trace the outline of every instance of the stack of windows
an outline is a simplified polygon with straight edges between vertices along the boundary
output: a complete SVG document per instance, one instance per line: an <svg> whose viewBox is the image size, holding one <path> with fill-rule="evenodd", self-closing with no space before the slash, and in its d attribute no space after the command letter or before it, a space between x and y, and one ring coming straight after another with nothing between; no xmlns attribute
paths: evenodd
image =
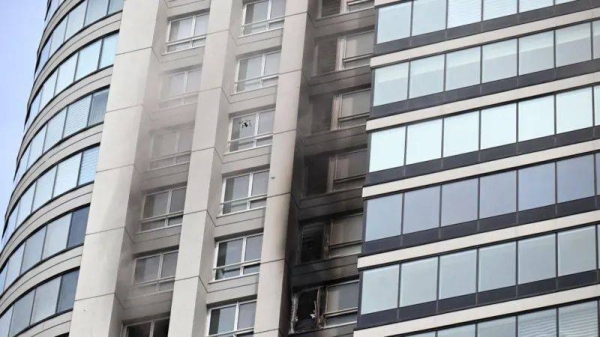
<svg viewBox="0 0 600 337"><path fill-rule="evenodd" d="M53 30L50 34L45 44L40 53L36 71L36 76L41 71L46 63L55 52L67 41L73 36L84 28L107 16L109 16L123 9L123 0L85 0L71 10Z"/></svg>
<svg viewBox="0 0 600 337"><path fill-rule="evenodd" d="M56 70L50 74L40 88L32 101L27 118L27 128L31 124L40 111L45 108L48 103L65 89L74 83L99 70L113 65L116 52L118 37L118 33L97 40L76 52L58 66Z"/></svg>
<svg viewBox="0 0 600 337"><path fill-rule="evenodd" d="M0 317L0 337L13 337L18 335L30 327L40 323L45 320L50 318L72 310L75 298L79 271L77 270L52 279L42 284L31 290L14 302Z"/></svg>
<svg viewBox="0 0 600 337"><path fill-rule="evenodd" d="M93 182L95 176L99 150L99 147L93 147L64 159L63 161L52 167L43 174L27 188L13 208L8 219L2 239L2 248L4 246L13 233L29 216L42 206L54 199L73 189Z"/></svg>
<svg viewBox="0 0 600 337"><path fill-rule="evenodd" d="M0 272L0 292L7 289L22 275L41 263L65 251L79 246L83 244L86 231L89 210L89 206L61 216L57 219L52 221L39 229L31 235L16 248L7 260Z"/></svg>
<svg viewBox="0 0 600 337"><path fill-rule="evenodd" d="M24 174L40 157L62 141L80 132L103 122L108 98L108 90L103 90L96 93L89 95L66 107L43 125L26 147L18 164L18 168L15 177L15 185L18 183Z"/></svg>

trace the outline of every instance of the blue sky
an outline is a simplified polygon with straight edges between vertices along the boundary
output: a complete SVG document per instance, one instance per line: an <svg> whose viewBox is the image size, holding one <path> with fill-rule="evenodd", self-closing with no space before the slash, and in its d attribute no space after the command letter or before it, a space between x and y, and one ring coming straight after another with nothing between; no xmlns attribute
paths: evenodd
<svg viewBox="0 0 600 337"><path fill-rule="evenodd" d="M15 165L15 159L23 133L23 125L27 101L32 85L37 49L44 25L44 14L45 0L0 0L0 20L3 24L4 33L0 35L0 88L0 203L0 213L4 216L6 208L12 189L12 181Z"/></svg>

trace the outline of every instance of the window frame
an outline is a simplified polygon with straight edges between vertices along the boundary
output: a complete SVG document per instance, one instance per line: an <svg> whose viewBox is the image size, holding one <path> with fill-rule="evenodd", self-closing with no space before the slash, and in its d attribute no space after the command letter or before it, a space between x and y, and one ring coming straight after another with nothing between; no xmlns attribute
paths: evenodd
<svg viewBox="0 0 600 337"><path fill-rule="evenodd" d="M202 72L202 67L194 68L165 74L161 79L160 88L160 98L158 104L158 108L161 109L173 108L197 103L199 90L197 90L190 92L186 92L189 82L190 72L200 71L200 76L199 83L200 83ZM178 95L163 97L165 88L167 84L167 80L171 80L173 77L184 74L184 79L183 83L184 93Z"/></svg>
<svg viewBox="0 0 600 337"><path fill-rule="evenodd" d="M223 179L222 186L221 199L220 212L219 216L221 216L239 213L257 209L266 208L266 205L252 208L250 203L264 199L266 203L268 192L264 194L253 196L251 195L254 182L254 175L260 173L266 172L270 172L269 168L232 176L224 177ZM226 188L228 180L249 175L249 180L247 192L246 197L238 199L226 200L225 199ZM242 201L246 201L247 208L243 210L236 211L232 211L227 213L224 212L224 206L235 202L239 202ZM267 179L267 190L269 185Z"/></svg>
<svg viewBox="0 0 600 337"><path fill-rule="evenodd" d="M286 15L279 17L272 17L272 10L273 0L254 0L244 4L242 11L242 17L240 31L240 36L249 36L279 29L283 29L283 23ZM255 4L262 2L268 2L267 16L267 20L255 21L257 22L244 23L246 20L247 10L247 6ZM253 28L254 25L263 26L264 23L265 29L249 33L244 33L247 27ZM275 25L277 24L281 24L281 26L271 28L271 25Z"/></svg>
<svg viewBox="0 0 600 337"><path fill-rule="evenodd" d="M333 99L333 103L331 125L331 130L337 130L348 129L364 125L366 125L366 121L370 114L370 111L363 113L349 116L345 117L341 116L343 112L343 102L344 96L358 93L363 92L371 91L370 86L369 88L361 89L339 93L335 95ZM341 123L358 120L360 119L364 119L364 122L357 126L342 127ZM369 99L369 106L371 103Z"/></svg>
<svg viewBox="0 0 600 337"><path fill-rule="evenodd" d="M149 337L153 337L154 336L155 328L156 323L160 321L170 321L170 317L166 315L166 317L140 321L132 323L125 325L123 325L123 329L122 336L125 337L130 337L128 333L128 328L133 326L140 325L148 323L152 323L151 324L150 334Z"/></svg>
<svg viewBox="0 0 600 337"><path fill-rule="evenodd" d="M324 327L331 328L329 327L345 326L343 325L356 324L357 320L350 322L338 324L327 325L327 318L346 316L351 316L349 315L355 314L358 319L358 312L360 300L360 283L359 279L344 282L331 284L324 286L325 296L325 302L322 315L324 322ZM329 300L328 302L327 297L331 288L338 286L348 285L346 284L357 284L357 306L355 307L345 309L336 311L328 311Z"/></svg>
<svg viewBox="0 0 600 337"><path fill-rule="evenodd" d="M236 337L251 333L254 331L254 323L251 328L247 328L236 330L239 323L240 306L246 304L253 303L257 303L256 299L252 300L244 301L240 301L233 304L224 305L215 307L209 309L207 315L206 336L211 337L215 337L226 336L231 335ZM210 334L210 324L211 318L213 311L231 307L235 307L234 325L234 330L215 334ZM255 314L256 316L256 309Z"/></svg>
<svg viewBox="0 0 600 337"><path fill-rule="evenodd" d="M195 30L198 17L203 16L208 16L210 13L199 13L193 15L182 17L172 19L168 21L166 39L165 43L166 47L165 50L165 54L169 54L191 49L198 48L205 46L207 34L195 36L194 35ZM170 41L170 36L172 27L172 23L184 20L192 17L191 33L190 37L178 40ZM182 45L185 45L189 43L189 47L183 49L169 50L170 47ZM194 46L194 42L198 42L198 41L202 42L198 45Z"/></svg>
<svg viewBox="0 0 600 337"><path fill-rule="evenodd" d="M241 237L237 237L225 240L217 241L215 244L213 264L212 271L212 278L211 282L217 282L225 280L229 280L246 276L253 275L258 275L260 271L249 273L244 273L244 268L249 267L260 266L261 262L261 258L247 261L245 259L247 243L247 239L256 237L263 236L262 231L261 233L246 235ZM238 239L242 239L242 245L240 262L225 265L221 266L217 266L219 249L221 243L223 243L240 240ZM239 266L238 270L241 272L236 276L217 278L217 272L222 269L229 268L235 266ZM262 250L262 242L261 244L261 252Z"/></svg>
<svg viewBox="0 0 600 337"><path fill-rule="evenodd" d="M170 209L172 200L173 192L179 190L186 190L187 194L187 186L179 186L175 187L171 187L166 189L153 191L153 192L145 194L144 197L140 217L140 225L138 233L144 233L159 230L170 227L181 226L181 222L177 224L169 225L169 220L181 217L183 222L183 217L184 211L170 212ZM166 213L164 214L146 218L144 218L144 212L148 196L156 195L164 193L164 192L168 192L167 205ZM156 222L163 219L164 225L163 227L145 230L142 230L142 225L146 223ZM185 198L184 203L185 205Z"/></svg>
<svg viewBox="0 0 600 337"><path fill-rule="evenodd" d="M175 166L183 164L186 164L190 162L191 150L189 151L177 152L177 148L173 153L166 155L158 157L152 157L152 152L154 148L157 135L158 136L163 135L171 133L176 133L176 147L179 147L181 139L182 132L191 130L193 131L193 127L189 126L184 128L170 129L165 130L153 134L151 140L150 149L150 153L148 165L148 169L151 171ZM168 159L172 159L171 165L154 167L153 164L154 163L167 160ZM187 161L177 161L180 159L184 159L188 156ZM192 140L193 138L193 133L192 134Z"/></svg>
<svg viewBox="0 0 600 337"><path fill-rule="evenodd" d="M375 39L375 30L370 30L368 31L362 31L339 37L337 44L336 67L336 71L340 71L344 70L353 69L369 65L370 58L373 53L359 55L352 57L346 57L347 49L348 39L353 37L370 34L373 35L373 39ZM358 65L350 66L345 64L348 63L360 62L361 61L366 61L365 64L359 63ZM358 0L361 2L366 2L369 0Z"/></svg>
<svg viewBox="0 0 600 337"><path fill-rule="evenodd" d="M170 283L174 283L175 279L175 275L173 276L162 278L161 275L163 270L164 264L164 257L169 254L176 253L178 259L179 257L179 249L174 249L148 255L139 256L134 259L134 267L132 271L132 297L139 297L150 296L161 293L170 292L174 289L164 290L160 291L160 286L164 284ZM135 277L137 266L139 261L156 257L160 257L159 262L157 273L157 278L152 280L141 282L136 282ZM155 291L142 294L134 294L136 290L146 287L151 285L155 285Z"/></svg>
<svg viewBox="0 0 600 337"><path fill-rule="evenodd" d="M340 0L340 9L338 13L333 15L323 16L322 11L323 4L323 0L319 0L318 7L318 19L324 19L332 17L349 13L372 9L374 8L374 0ZM373 3L373 7L363 8L364 9L350 10L351 6L363 4L364 3Z"/></svg>
<svg viewBox="0 0 600 337"><path fill-rule="evenodd" d="M234 88L234 93L239 93L262 89L277 86L278 84L277 82L273 84L265 85L264 82L272 80L278 79L279 75L279 69L276 74L270 75L265 75L266 62L268 55L279 54L281 55L281 50L273 51L241 58L237 60L235 75ZM261 56L261 75L257 77L240 80L240 66L242 61L252 59ZM259 88L248 89L244 89L240 90L240 84L244 84L253 81L258 81Z"/></svg>
<svg viewBox="0 0 600 337"><path fill-rule="evenodd" d="M365 166L365 173L363 174L349 176L344 178L340 178L336 177L339 163L339 158L347 156L351 156L355 154L363 152L368 160L368 149L357 149L352 151L337 153L329 158L329 169L327 183L327 189L328 193L331 193L355 189L359 187L346 187L343 185L350 183L356 183L360 181L365 179L366 175L368 172L368 165ZM362 189L362 183L360 187L361 187Z"/></svg>
<svg viewBox="0 0 600 337"><path fill-rule="evenodd" d="M273 130L269 133L258 134L259 127L261 115L269 112L273 113L273 117L275 114L275 109L268 109L266 110L262 110L252 113L245 114L237 116L234 116L229 119L229 128L228 147L227 149L228 153L232 153L264 147L271 146L272 144ZM244 137L235 139L233 139L233 132L234 120L238 118L243 118L249 116L256 116L256 120L253 133L253 136ZM253 139L252 147L245 149L231 150L231 148L234 143ZM258 142L262 140L269 140L270 138L271 142L267 144L262 145L258 145Z"/></svg>

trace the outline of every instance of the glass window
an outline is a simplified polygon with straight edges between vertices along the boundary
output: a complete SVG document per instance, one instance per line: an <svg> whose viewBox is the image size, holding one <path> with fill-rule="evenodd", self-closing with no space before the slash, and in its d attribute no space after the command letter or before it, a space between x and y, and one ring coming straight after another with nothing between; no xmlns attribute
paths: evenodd
<svg viewBox="0 0 600 337"><path fill-rule="evenodd" d="M41 260L42 252L46 229L46 227L43 227L39 230L26 241L21 269L21 273L28 270Z"/></svg>
<svg viewBox="0 0 600 337"><path fill-rule="evenodd" d="M342 119L365 114L368 114L370 110L370 100L371 94L370 90L361 90L359 91L349 92L341 95L341 109L338 117Z"/></svg>
<svg viewBox="0 0 600 337"><path fill-rule="evenodd" d="M266 111L233 118L231 122L231 134L230 151L235 151L247 149L270 144L272 139L271 136L265 137L260 137L258 136L272 134L274 117L273 111Z"/></svg>
<svg viewBox="0 0 600 337"><path fill-rule="evenodd" d="M168 201L169 195L169 191L167 191L158 193L145 196L143 217L148 218L162 215L166 214L167 210Z"/></svg>
<svg viewBox="0 0 600 337"><path fill-rule="evenodd" d="M555 133L554 128L554 96L547 96L539 98L523 101L518 103L518 118L519 128L518 135L519 141L524 141L536 138L552 135Z"/></svg>
<svg viewBox="0 0 600 337"><path fill-rule="evenodd" d="M40 111L54 96L55 90L55 86L57 78L58 71L54 71L51 76L47 79L42 88L42 92L40 106ZM37 112L36 110L36 116L37 114L38 110ZM31 115L30 118L32 118Z"/></svg>
<svg viewBox="0 0 600 337"><path fill-rule="evenodd" d="M409 88L410 92L409 97L412 98L423 96L440 92L442 92L444 88L444 55L440 55L436 56L430 57L413 61L410 62L410 84ZM415 2L415 9L417 6L416 4L422 1L431 1L429 0L422 0ZM427 20L431 22L431 19Z"/></svg>
<svg viewBox="0 0 600 337"><path fill-rule="evenodd" d="M586 89L575 90L562 93L556 95L556 132L561 133L585 128L593 126L592 97L592 88L584 88Z"/></svg>
<svg viewBox="0 0 600 337"><path fill-rule="evenodd" d="M77 54L70 57L67 61L63 62L59 68L58 72L58 76L56 86L56 93L59 93L69 86L73 82L77 63Z"/></svg>
<svg viewBox="0 0 600 337"><path fill-rule="evenodd" d="M456 224L474 220L476 220L478 215L478 179L471 179L469 180L446 184L442 186L442 208L441 225L444 226Z"/></svg>
<svg viewBox="0 0 600 337"><path fill-rule="evenodd" d="M514 212L516 211L516 172L508 172L499 174L482 177L480 180L480 218L485 218L504 214Z"/></svg>
<svg viewBox="0 0 600 337"><path fill-rule="evenodd" d="M99 147L95 147L84 152L83 155L80 169L79 174L79 180L78 184L81 185L92 182L95 176L98 157L99 151Z"/></svg>
<svg viewBox="0 0 600 337"><path fill-rule="evenodd" d="M558 233L558 276L569 275L596 269L596 235L594 226Z"/></svg>
<svg viewBox="0 0 600 337"><path fill-rule="evenodd" d="M443 127L444 131L443 152L444 157L476 151L479 149L479 112L476 111L451 117L445 118Z"/></svg>
<svg viewBox="0 0 600 337"><path fill-rule="evenodd" d="M404 165L405 135L406 131L406 127L401 127L372 133L370 136L370 148L369 171L372 172L402 166Z"/></svg>
<svg viewBox="0 0 600 337"><path fill-rule="evenodd" d="M404 211L403 234L406 234L435 228L439 226L440 204L440 187L437 186L427 188L404 193Z"/></svg>
<svg viewBox="0 0 600 337"><path fill-rule="evenodd" d="M477 324L477 337L516 337L516 317L509 317L507 318L499 319L491 321L484 322Z"/></svg>
<svg viewBox="0 0 600 337"><path fill-rule="evenodd" d="M488 20L500 17L511 15L517 13L517 0L484 0L483 9L484 7L483 16L483 20Z"/></svg>
<svg viewBox="0 0 600 337"><path fill-rule="evenodd" d="M593 23L592 21L593 31L593 57L596 58L600 57L600 21L594 21Z"/></svg>
<svg viewBox="0 0 600 337"><path fill-rule="evenodd" d="M13 312L11 325L10 330L10 336L14 336L24 329L29 326L32 311L34 295L35 291L31 291L17 301L16 301L13 307Z"/></svg>
<svg viewBox="0 0 600 337"><path fill-rule="evenodd" d="M585 303L562 307L558 308L559 330L559 336L598 336L598 314L597 301Z"/></svg>
<svg viewBox="0 0 600 337"><path fill-rule="evenodd" d="M42 155L43 149L43 145L46 131L45 127L40 130L32 140L29 146L30 147L29 160L28 166L32 166L32 164Z"/></svg>
<svg viewBox="0 0 600 337"><path fill-rule="evenodd" d="M364 271L362 275L362 287L361 314L366 314L384 310L393 309L398 307L398 297L399 265L391 266ZM383 283L387 287L381 287Z"/></svg>
<svg viewBox="0 0 600 337"><path fill-rule="evenodd" d="M88 25L96 21L105 16L107 12L108 4L109 0L92 0L88 2L88 6L86 16L85 24Z"/></svg>
<svg viewBox="0 0 600 337"><path fill-rule="evenodd" d="M519 170L519 189L518 193L519 205L519 210L521 211L553 204L555 203L555 164L550 162L549 164L539 165Z"/></svg>
<svg viewBox="0 0 600 337"><path fill-rule="evenodd" d="M264 198L256 198L266 194L268 186L268 171L264 171L225 179L223 214L265 206L266 202Z"/></svg>
<svg viewBox="0 0 600 337"><path fill-rule="evenodd" d="M93 95L90 114L89 113L88 126L103 122L106 111L108 95L108 89L97 93Z"/></svg>
<svg viewBox="0 0 600 337"><path fill-rule="evenodd" d="M435 301L437 297L437 291L438 257L431 258L402 264L401 268L400 295L400 307L404 307L422 303ZM382 293L396 288L393 283L378 282L375 286L379 288ZM386 284L385 288L380 286ZM394 294L389 294L390 297ZM389 288L386 286L389 284ZM363 301L364 304L364 296Z"/></svg>
<svg viewBox="0 0 600 337"><path fill-rule="evenodd" d="M401 231L402 207L402 194L397 194L369 200L366 203L367 210L366 217L366 229L365 240L368 241L400 235Z"/></svg>
<svg viewBox="0 0 600 337"><path fill-rule="evenodd" d="M102 41L97 41L92 44L86 47L79 52L79 57L76 74L76 81L88 75L98 69L98 64L100 56L101 44Z"/></svg>
<svg viewBox="0 0 600 337"><path fill-rule="evenodd" d="M67 191L77 186L77 181L79 170L81 158L81 154L77 154L62 162L58 166L53 196L55 197L62 194Z"/></svg>
<svg viewBox="0 0 600 337"><path fill-rule="evenodd" d="M66 248L67 244L70 223L71 217L71 213L54 221L47 226L47 231L45 239L43 253L41 258L45 259L61 251Z"/></svg>
<svg viewBox="0 0 600 337"><path fill-rule="evenodd" d="M412 27L412 35L414 36L441 30L446 29L446 0L420 0L418 1L413 1L414 7Z"/></svg>
<svg viewBox="0 0 600 337"><path fill-rule="evenodd" d="M64 41L66 28L66 21L68 20L63 20L57 25L52 34L50 52L50 54L52 54L61 46Z"/></svg>
<svg viewBox="0 0 600 337"><path fill-rule="evenodd" d="M484 45L482 48L483 68L482 82L484 83L517 76L517 40L515 39ZM516 0L509 0L509 1L514 1L516 7Z"/></svg>
<svg viewBox="0 0 600 337"><path fill-rule="evenodd" d="M480 83L480 69L481 51L480 47L476 47L459 51L448 53L446 57L446 86L445 90L450 90L475 85ZM464 1L471 2L474 0L453 0L456 1Z"/></svg>
<svg viewBox="0 0 600 337"><path fill-rule="evenodd" d="M339 312L345 310L354 309L358 308L358 297L359 291L358 286L358 282L353 282L349 283L341 284L334 285L327 287L326 304L326 312ZM328 324L333 325L330 319Z"/></svg>
<svg viewBox="0 0 600 337"><path fill-rule="evenodd" d="M468 325L466 326L462 326L438 331L437 336L440 337L475 337L475 325Z"/></svg>
<svg viewBox="0 0 600 337"><path fill-rule="evenodd" d="M24 247L22 244L10 257L7 264L7 269L5 285L5 289L13 283L17 278L20 274L21 266L24 253Z"/></svg>
<svg viewBox="0 0 600 337"><path fill-rule="evenodd" d="M442 154L442 119L431 120L431 121L414 124L408 126L406 163L407 165L420 162L441 158Z"/></svg>
<svg viewBox="0 0 600 337"><path fill-rule="evenodd" d="M331 233L329 239L329 256L343 256L359 254L360 252L360 241L362 240L363 224L363 218L362 214L355 214L353 215L336 218L331 221Z"/></svg>
<svg viewBox="0 0 600 337"><path fill-rule="evenodd" d="M70 105L67 110L67 115L65 124L64 129L64 136L65 138L69 136L78 132L83 129L87 126L88 115L91 101L91 96L88 96Z"/></svg>
<svg viewBox="0 0 600 337"><path fill-rule="evenodd" d="M578 157L557 162L557 184L558 202L564 202L592 196L594 195L594 162L592 154L587 156Z"/></svg>
<svg viewBox="0 0 600 337"><path fill-rule="evenodd" d="M69 248L74 247L78 245L83 244L85 236L89 212L89 208L88 207L80 209L72 213L72 219L68 237L68 242L67 244Z"/></svg>
<svg viewBox="0 0 600 337"><path fill-rule="evenodd" d="M159 272L161 257L160 255L153 256L144 258L140 258L136 260L134 277L134 283L142 283L152 281L157 279Z"/></svg>
<svg viewBox="0 0 600 337"><path fill-rule="evenodd" d="M45 141L44 143L44 147L43 151L46 152L62 139L63 130L66 116L66 109L63 109L61 112L51 119L48 123Z"/></svg>
<svg viewBox="0 0 600 337"><path fill-rule="evenodd" d="M555 234L529 239L518 241L518 278L519 284L533 282L556 277L556 263Z"/></svg>
<svg viewBox="0 0 600 337"><path fill-rule="evenodd" d="M256 302L251 302L249 303L239 304L239 311L238 315L237 330L240 330L254 327L256 307Z"/></svg>
<svg viewBox="0 0 600 337"><path fill-rule="evenodd" d="M31 324L34 324L54 314L59 294L60 283L61 279L60 278L56 278L36 288L35 293L32 317L31 318Z"/></svg>
<svg viewBox="0 0 600 337"><path fill-rule="evenodd" d="M194 21L194 17L187 17L189 18L179 19L181 20L171 21L170 24L169 41L174 41L186 39L191 37L192 32L192 28Z"/></svg>
<svg viewBox="0 0 600 337"><path fill-rule="evenodd" d="M57 309L57 313L72 309L74 303L79 271L74 271L76 272L71 272L62 276L59 299Z"/></svg>
<svg viewBox="0 0 600 337"><path fill-rule="evenodd" d="M382 43L398 39L406 38L410 36L412 1L411 1L380 8L378 11L377 36L377 43Z"/></svg>
<svg viewBox="0 0 600 337"><path fill-rule="evenodd" d="M374 31L368 31L370 32L356 34L345 37L345 47L342 56L342 69L361 66L369 64L368 56L373 52L374 40ZM362 58L359 61L358 58Z"/></svg>
<svg viewBox="0 0 600 337"><path fill-rule="evenodd" d="M65 33L67 39L72 36L84 27L84 23L86 8L86 2L83 2L74 9L69 13L67 26L66 29L66 35Z"/></svg>
<svg viewBox="0 0 600 337"><path fill-rule="evenodd" d="M19 212L18 217L17 224L22 224L25 219L31 214L35 188L35 183L30 186L22 196L19 202Z"/></svg>
<svg viewBox="0 0 600 337"><path fill-rule="evenodd" d="M481 113L481 149L492 148L498 146L516 143L517 139L517 121L516 104L509 104L482 110Z"/></svg>
<svg viewBox="0 0 600 337"><path fill-rule="evenodd" d="M242 270L241 264L243 257L243 249L245 238L237 239L218 243L217 248L217 256L216 267L217 267L215 279L221 279L239 276Z"/></svg>
<svg viewBox="0 0 600 337"><path fill-rule="evenodd" d="M556 329L557 329L556 318L556 309L549 309L551 310L540 311L518 316L518 337L528 337L551 336L557 336Z"/></svg>
<svg viewBox="0 0 600 337"><path fill-rule="evenodd" d="M577 25L556 30L556 66L558 67L585 61L591 60L592 49L591 40L591 28L589 23Z"/></svg>
<svg viewBox="0 0 600 337"><path fill-rule="evenodd" d="M0 337L8 337L10 324L12 316L12 309L13 311L12 305L2 316L0 319Z"/></svg>
<svg viewBox="0 0 600 337"><path fill-rule="evenodd" d="M448 7L448 28L460 26L481 21L482 4L481 0L449 0Z"/></svg>
<svg viewBox="0 0 600 337"><path fill-rule="evenodd" d="M477 250L472 250L463 252L446 255L440 257L440 273L439 296L440 299L450 298L470 294L476 293L476 286Z"/></svg>
<svg viewBox="0 0 600 337"><path fill-rule="evenodd" d="M56 168L54 167L47 172L37 180L36 186L36 190L33 205L33 209L37 209L51 199L52 195L54 182L56 173Z"/></svg>
<svg viewBox="0 0 600 337"><path fill-rule="evenodd" d="M516 243L513 242L479 249L479 266L478 291L484 291L491 290L516 285Z"/></svg>
<svg viewBox="0 0 600 337"><path fill-rule="evenodd" d="M218 334L226 332L234 331L236 309L236 305L217 309L212 309L210 312L209 335Z"/></svg>
<svg viewBox="0 0 600 337"><path fill-rule="evenodd" d="M110 36L103 39L102 51L100 60L100 64L99 68L107 67L113 65L115 56L117 51L118 33Z"/></svg>
<svg viewBox="0 0 600 337"><path fill-rule="evenodd" d="M552 68L554 67L554 32L551 31L519 38L519 75L526 74ZM523 4L524 0L519 3Z"/></svg>
<svg viewBox="0 0 600 337"><path fill-rule="evenodd" d="M409 63L406 62L381 68L375 69L373 103L374 106L382 105L407 99L408 85L408 73Z"/></svg>

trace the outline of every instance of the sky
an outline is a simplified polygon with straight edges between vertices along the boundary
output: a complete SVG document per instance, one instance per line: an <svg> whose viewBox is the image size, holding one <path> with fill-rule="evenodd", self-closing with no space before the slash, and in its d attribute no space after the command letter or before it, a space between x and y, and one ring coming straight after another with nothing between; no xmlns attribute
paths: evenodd
<svg viewBox="0 0 600 337"><path fill-rule="evenodd" d="M44 26L44 14L45 0L0 0L0 19L4 31L0 36L0 193L0 214L4 216L13 185L13 176L15 168L15 160L23 134L24 117L26 112L26 105L32 86L37 49Z"/></svg>

